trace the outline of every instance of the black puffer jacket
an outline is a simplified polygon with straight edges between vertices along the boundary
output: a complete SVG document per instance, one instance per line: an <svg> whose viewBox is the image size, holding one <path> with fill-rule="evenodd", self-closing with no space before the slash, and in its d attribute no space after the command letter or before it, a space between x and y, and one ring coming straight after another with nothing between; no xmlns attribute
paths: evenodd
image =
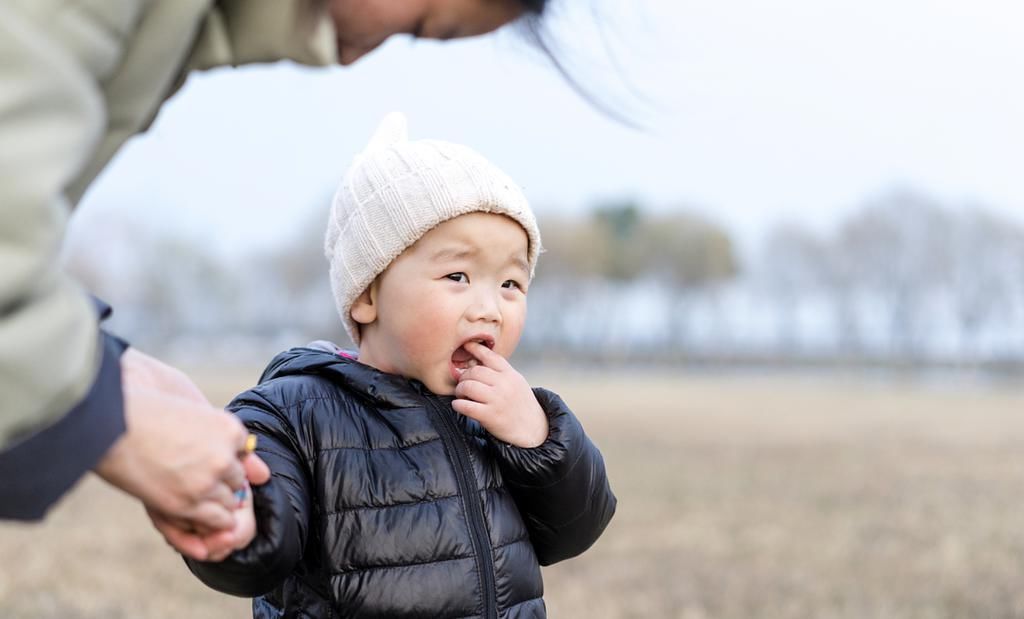
<svg viewBox="0 0 1024 619"><path fill-rule="evenodd" d="M277 356L265 372L260 385L236 398L229 406L259 438L257 451L273 471L271 482L255 489L259 537L223 563L187 562L194 573L210 587L235 595L254 596L254 617L266 618L387 617L455 618L474 617L545 617L540 567L581 554L597 539L613 515L616 503L608 484L602 457L559 396L541 389L534 390L549 419L549 438L535 449L516 448L489 437L479 424L452 411L450 397L435 396L420 384L324 351L296 348Z"/></svg>

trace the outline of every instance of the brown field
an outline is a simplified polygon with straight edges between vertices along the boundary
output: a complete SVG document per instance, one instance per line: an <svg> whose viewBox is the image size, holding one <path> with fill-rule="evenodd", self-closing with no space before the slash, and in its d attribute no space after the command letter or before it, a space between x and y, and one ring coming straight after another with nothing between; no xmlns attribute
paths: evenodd
<svg viewBox="0 0 1024 619"><path fill-rule="evenodd" d="M905 384L838 378L679 377L637 375L543 375L537 383L558 389L574 407L605 454L620 503L617 516L604 537L583 557L546 570L547 599L552 618L660 617L686 619L721 618L1024 618L1024 388ZM140 507L91 478L70 494L41 526L0 525L0 616L4 619L199 618L248 617L248 602L204 589L151 529ZM252 374L236 373L204 384L212 399L221 403L252 380Z"/></svg>

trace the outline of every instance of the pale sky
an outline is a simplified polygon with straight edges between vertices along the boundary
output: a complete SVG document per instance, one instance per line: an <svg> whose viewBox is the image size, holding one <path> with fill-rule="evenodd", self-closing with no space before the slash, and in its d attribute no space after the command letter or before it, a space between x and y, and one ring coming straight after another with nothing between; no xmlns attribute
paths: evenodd
<svg viewBox="0 0 1024 619"><path fill-rule="evenodd" d="M825 229L860 201L896 185L915 187L951 203L977 203L1024 220L1024 7L1020 0L823 2L811 0L673 1L631 1L629 14L565 17L578 25L560 27L555 37L580 55L600 60L580 79L617 106L623 89L613 64L661 110L642 116L652 127L646 135L618 125L577 96L542 58L510 34L442 44L397 38L353 67L309 70L288 64L216 71L195 76L165 108L149 133L132 141L87 196L74 226L85 227L128 212L152 225L179 227L229 252L274 241L311 217L326 217L327 201L352 156L361 149L384 113L396 109L408 114L411 136L464 142L481 152L520 182L539 214L579 209L605 199L634 198L657 209L685 207L708 215L749 243L782 218ZM605 43L596 45L595 18L606 31ZM615 62L599 59L606 48Z"/></svg>

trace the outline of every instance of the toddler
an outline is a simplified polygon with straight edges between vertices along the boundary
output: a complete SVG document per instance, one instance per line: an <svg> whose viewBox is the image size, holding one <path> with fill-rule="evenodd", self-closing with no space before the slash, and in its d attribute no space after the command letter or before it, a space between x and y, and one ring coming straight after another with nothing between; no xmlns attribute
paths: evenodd
<svg viewBox="0 0 1024 619"><path fill-rule="evenodd" d="M191 570L206 584L225 593L253 597L254 617L347 617L512 618L545 616L540 567L575 556L593 544L613 516L616 500L609 487L601 455L566 404L555 393L533 388L507 360L516 348L525 322L527 293L542 246L536 221L521 191L508 177L468 147L439 141L408 141L402 115L388 115L364 152L355 159L334 199L325 242L338 313L359 351L350 353L323 343L278 354L253 389L238 396L229 407L258 438L257 454L271 467L271 481L253 489L252 507L258 530L256 539L218 564L187 560Z"/></svg>

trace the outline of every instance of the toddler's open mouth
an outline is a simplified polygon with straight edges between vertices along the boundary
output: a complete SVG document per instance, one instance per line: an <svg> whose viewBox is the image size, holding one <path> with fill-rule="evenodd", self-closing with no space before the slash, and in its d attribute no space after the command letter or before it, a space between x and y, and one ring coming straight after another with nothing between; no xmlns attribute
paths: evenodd
<svg viewBox="0 0 1024 619"><path fill-rule="evenodd" d="M457 381L461 373L479 364L479 362L475 356L466 349L466 344L473 342L477 342L491 349L494 347L494 340L488 337L475 337L468 340L454 351L451 357L451 369L453 378Z"/></svg>

